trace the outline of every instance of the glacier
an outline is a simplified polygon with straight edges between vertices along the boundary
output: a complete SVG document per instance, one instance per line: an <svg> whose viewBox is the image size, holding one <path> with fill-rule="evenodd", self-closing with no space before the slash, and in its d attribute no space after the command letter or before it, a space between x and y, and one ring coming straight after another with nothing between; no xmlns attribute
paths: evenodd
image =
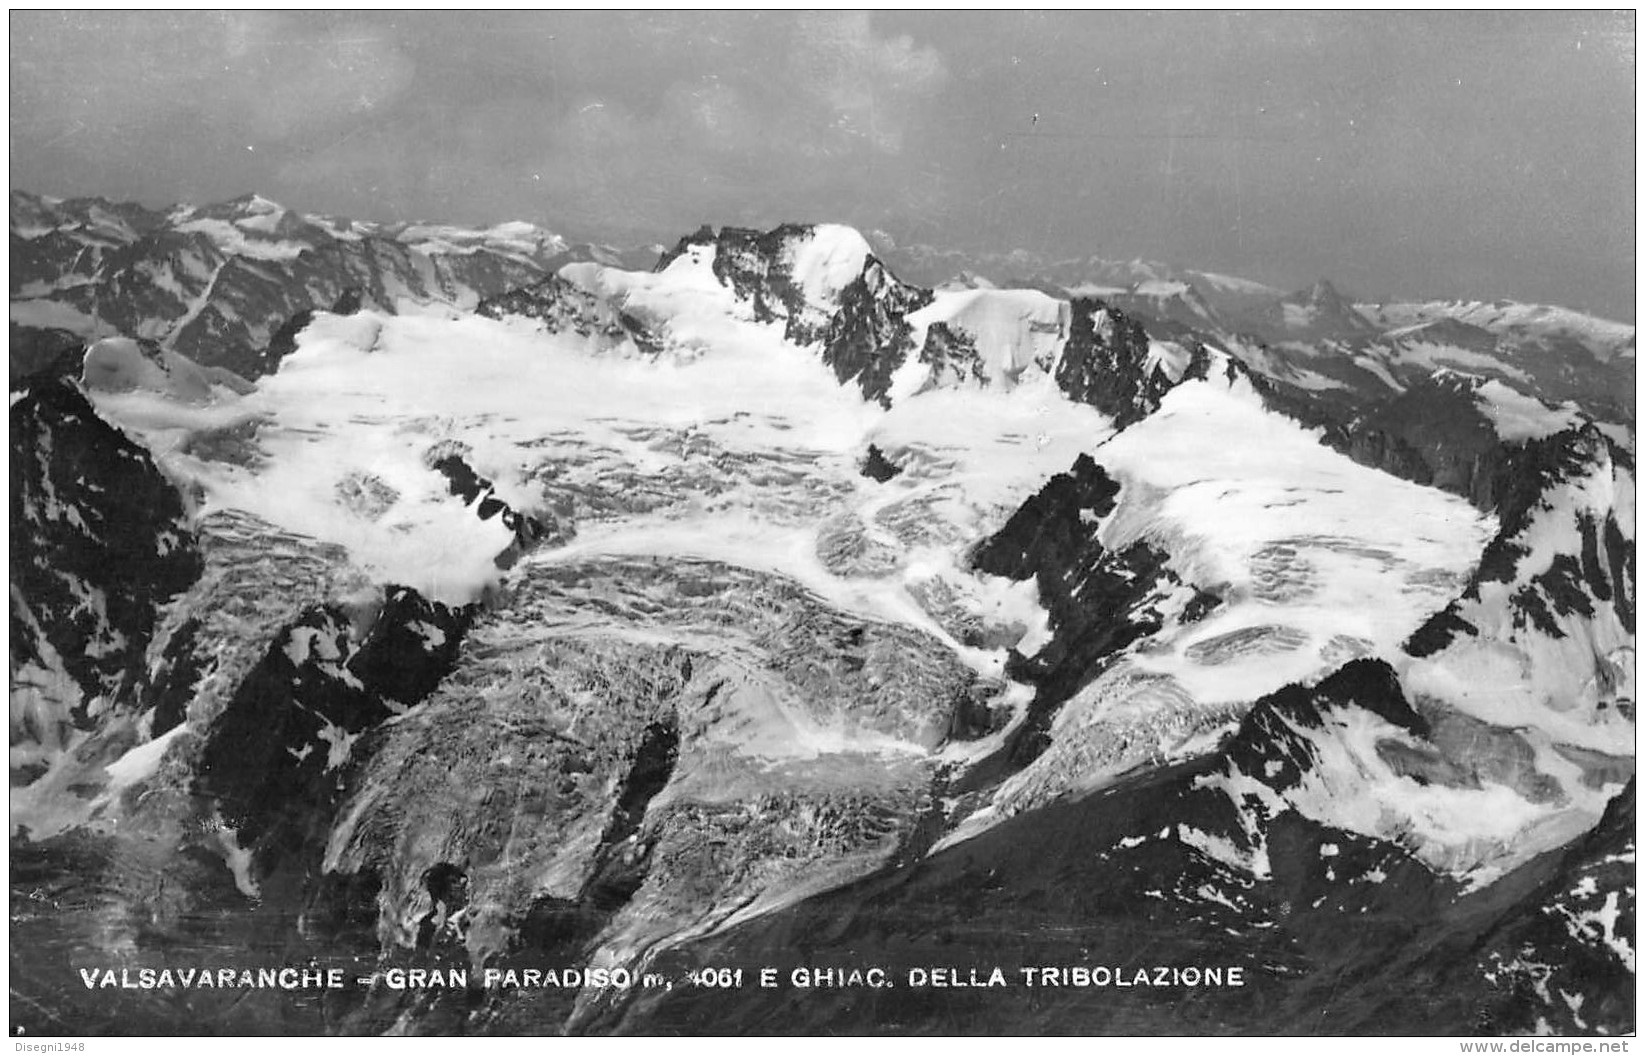
<svg viewBox="0 0 1645 1056"><path fill-rule="evenodd" d="M45 457L15 493L30 553L84 578L101 534L115 533L183 563L161 583L135 585L142 619L103 617L91 579L12 580L34 654L13 664L13 847L111 860L90 870L113 886L61 955L94 948L139 955L147 928L182 937L201 907L240 906L272 934L379 964L416 957L495 966L546 953L647 972L716 950L777 949L847 891L930 892L946 907L969 865L1026 855L1023 832L1057 831L1056 870L1091 870L1189 944L1204 929L1291 937L1250 957L1325 964L1326 913L1375 912L1396 932L1398 898L1447 922L1532 903L1534 870L1598 868L1613 852L1633 773L1633 444L1606 411L1517 389L1511 367L1471 379L1396 333L1369 347L1404 373L1349 415L1326 414L1303 370L1323 346L1268 359L1232 330L1144 320L1143 303L1193 290L1149 277L1120 300L994 287L924 289L899 279L860 233L835 225L697 232L644 272L589 258L527 273L562 241L508 224L477 233L423 225L393 235L419 252L505 254L521 271L507 293L311 307L255 380L191 360L176 337L88 335L77 379L13 381L13 451L119 443L171 502L153 518ZM634 1030L690 1020L691 999L584 991L512 1002L491 994L470 1010L373 991L340 1009L342 1029ZM179 231L275 264L288 259L270 236L320 225L256 199L227 212L178 212ZM921 919L835 909L841 926L869 945ZM1519 970L1452 956L1474 994ZM1428 435L1430 401L1467 442ZM1254 298L1274 291L1222 279L1221 291Z"/></svg>

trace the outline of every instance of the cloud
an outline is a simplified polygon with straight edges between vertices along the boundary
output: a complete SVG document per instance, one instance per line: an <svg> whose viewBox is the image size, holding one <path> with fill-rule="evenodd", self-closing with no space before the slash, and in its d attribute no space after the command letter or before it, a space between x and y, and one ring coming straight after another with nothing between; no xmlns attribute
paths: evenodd
<svg viewBox="0 0 1645 1056"><path fill-rule="evenodd" d="M668 240L705 222L765 225L786 220L836 220L873 225L895 210L947 215L964 185L933 172L929 152L944 118L942 97L955 80L941 49L886 27L885 15L856 12L607 12L379 13L194 12L163 14L21 14L14 19L13 138L19 184L54 193L100 193L149 201L208 200L254 190L304 209L382 220L411 217L479 222L514 215L617 240Z"/></svg>
<svg viewBox="0 0 1645 1056"><path fill-rule="evenodd" d="M261 139L282 139L300 132L312 133L389 106L411 88L416 67L386 32L361 22L318 26L308 19L282 12L232 12L225 16L221 46L227 68L234 71L221 102L227 118Z"/></svg>
<svg viewBox="0 0 1645 1056"><path fill-rule="evenodd" d="M507 213L559 223L566 217L614 237L662 237L699 223L828 218L886 191L887 166L898 166L950 76L941 52L904 34L882 32L874 16L859 12L400 13L241 12L18 13L13 20L13 139L19 183L55 193L102 193L159 202L258 191L302 207L360 216L486 219ZM797 202L824 215L792 216Z"/></svg>
<svg viewBox="0 0 1645 1056"><path fill-rule="evenodd" d="M319 130L391 103L412 85L415 69L388 34L367 24L277 12L174 13L22 12L14 15L14 133L78 124L96 133L126 130L174 133L190 122L204 125L194 132L266 140Z"/></svg>
<svg viewBox="0 0 1645 1056"><path fill-rule="evenodd" d="M417 76L397 123L362 117L358 135L285 160L281 180L305 190L342 185L373 189L380 205L410 210L418 199L448 215L480 207L542 217L554 224L569 216L611 236L669 237L704 221L759 224L789 217L795 202L855 203L871 192L875 160L893 164L949 76L941 54L902 35L880 34L867 13L709 14L633 13L615 18L515 17L484 37L455 28L439 45L425 35L406 57ZM404 166L413 157L424 159L414 172Z"/></svg>
<svg viewBox="0 0 1645 1056"><path fill-rule="evenodd" d="M886 38L875 36L866 12L831 12L804 14L796 28L793 66L798 86L833 112L830 127L843 134L864 136L872 147L892 154L901 149L907 101L930 95L942 85L947 73L940 54L933 49L916 47L909 35Z"/></svg>

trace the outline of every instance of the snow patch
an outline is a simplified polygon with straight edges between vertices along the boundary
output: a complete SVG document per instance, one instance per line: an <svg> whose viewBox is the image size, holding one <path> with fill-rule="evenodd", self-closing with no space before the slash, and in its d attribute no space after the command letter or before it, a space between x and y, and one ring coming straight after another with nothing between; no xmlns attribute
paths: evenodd
<svg viewBox="0 0 1645 1056"><path fill-rule="evenodd" d="M178 225L175 230L185 233L196 232L206 235L224 252L230 255L268 261L287 261L296 259L310 248L306 244L282 240L248 237L247 230L234 222L206 217L200 217Z"/></svg>
<svg viewBox="0 0 1645 1056"><path fill-rule="evenodd" d="M1578 427L1585 419L1573 405L1568 403L1553 408L1492 378L1476 390L1480 409L1492 420L1499 438L1512 443L1541 439L1559 432Z"/></svg>
<svg viewBox="0 0 1645 1056"><path fill-rule="evenodd" d="M840 293L861 276L871 253L870 246L860 233L853 228L842 225L822 224L811 228L807 236L792 241L788 249L791 281L801 290L808 302L831 313L837 306Z"/></svg>
<svg viewBox="0 0 1645 1056"><path fill-rule="evenodd" d="M178 725L159 737L134 747L112 763L106 764L105 769L111 781L106 792L112 798L125 789L151 778L158 770L166 752L187 730L187 725Z"/></svg>

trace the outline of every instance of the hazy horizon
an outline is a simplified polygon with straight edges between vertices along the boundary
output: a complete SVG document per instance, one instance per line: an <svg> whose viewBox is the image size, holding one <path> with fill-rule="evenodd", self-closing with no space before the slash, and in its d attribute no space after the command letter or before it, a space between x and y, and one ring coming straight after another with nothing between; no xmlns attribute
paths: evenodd
<svg viewBox="0 0 1645 1056"><path fill-rule="evenodd" d="M1251 278L1289 291L1325 277L1362 298L1504 298L1558 304L1629 322L1635 321L1635 19L1627 12L1587 12L1054 12L439 13L435 12L13 12L11 18L11 186L53 196L98 195L156 205L218 201L255 191L300 211L387 221L438 220L479 225L524 218L573 235L626 244L673 241L704 223L768 227L784 221L837 221L946 249L1158 260Z"/></svg>

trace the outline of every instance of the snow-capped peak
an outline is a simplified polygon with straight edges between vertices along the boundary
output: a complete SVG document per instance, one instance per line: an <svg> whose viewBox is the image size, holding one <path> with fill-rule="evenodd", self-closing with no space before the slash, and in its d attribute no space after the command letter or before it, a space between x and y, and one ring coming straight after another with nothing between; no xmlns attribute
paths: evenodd
<svg viewBox="0 0 1645 1056"><path fill-rule="evenodd" d="M819 306L837 307L841 292L860 277L872 252L867 240L854 228L836 224L820 224L810 227L808 235L795 237L787 246L790 281L803 291L808 301Z"/></svg>
<svg viewBox="0 0 1645 1056"><path fill-rule="evenodd" d="M1291 293L1273 302L1255 318L1261 328L1287 339L1312 339L1373 333L1375 328L1371 321L1354 307L1328 280L1320 279L1308 288Z"/></svg>
<svg viewBox="0 0 1645 1056"><path fill-rule="evenodd" d="M263 215L284 212L285 208L278 203L254 192L233 200L229 204L238 206L246 215Z"/></svg>
<svg viewBox="0 0 1645 1056"><path fill-rule="evenodd" d="M1637 327L1562 307L1509 301L1438 300L1425 302L1393 303L1362 306L1362 311L1385 326L1413 327L1425 324L1463 324L1496 338L1568 343L1581 347L1602 363L1634 354Z"/></svg>

